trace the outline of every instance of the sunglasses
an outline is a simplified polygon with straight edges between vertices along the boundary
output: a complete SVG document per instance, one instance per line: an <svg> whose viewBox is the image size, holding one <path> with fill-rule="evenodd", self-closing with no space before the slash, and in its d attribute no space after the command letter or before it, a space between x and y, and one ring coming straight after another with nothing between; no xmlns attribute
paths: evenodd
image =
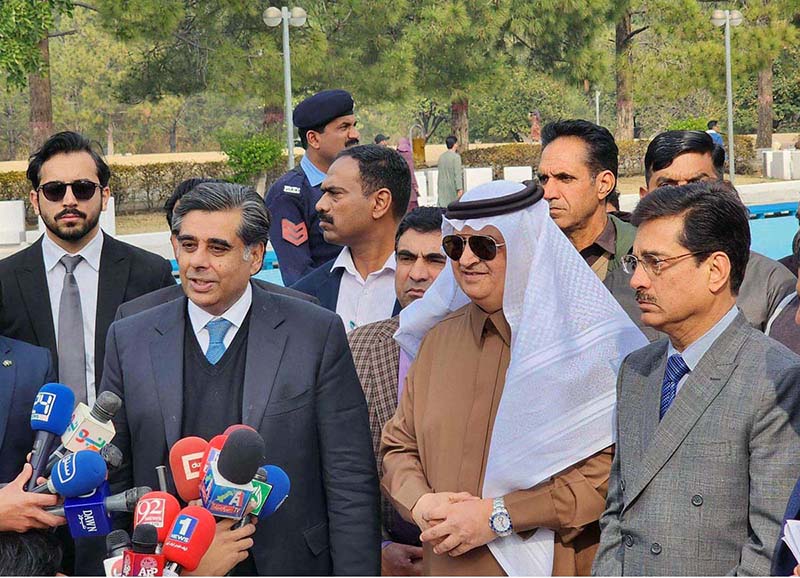
<svg viewBox="0 0 800 578"><path fill-rule="evenodd" d="M46 199L52 202L59 202L65 198L67 187L70 187L75 198L80 201L85 201L91 199L100 185L90 180L78 180L70 183L65 183L57 181L50 182L40 185L37 191L43 193Z"/></svg>
<svg viewBox="0 0 800 578"><path fill-rule="evenodd" d="M498 247L505 246L505 243L497 243L492 237L481 235L463 236L452 234L443 237L442 246L445 253L451 260L456 261L460 260L464 252L465 244L468 244L472 253L479 259L485 261L493 260L497 255L497 251Z"/></svg>

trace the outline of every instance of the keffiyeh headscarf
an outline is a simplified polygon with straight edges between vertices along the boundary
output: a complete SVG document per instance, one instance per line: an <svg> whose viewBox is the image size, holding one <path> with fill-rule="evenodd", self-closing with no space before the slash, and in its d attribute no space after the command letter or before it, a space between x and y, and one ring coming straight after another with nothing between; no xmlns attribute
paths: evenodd
<svg viewBox="0 0 800 578"><path fill-rule="evenodd" d="M649 343L551 219L546 202L520 203L520 197L532 188L509 181L494 181L469 190L458 202L450 205L441 229L445 236L468 226L477 231L491 224L503 234L507 258L503 311L511 329L511 355L502 396L494 424L483 488L484 497L503 496L513 491L531 488L611 445L617 372L625 355ZM446 316L470 302L456 282L451 267L446 267L422 298L409 305L400 313L400 327L394 338L409 355L415 356L424 334ZM551 575L555 533L543 527L525 542L516 534L489 543L493 555L509 575ZM485 210L470 211L469 206L501 205L508 198L512 212Z"/></svg>

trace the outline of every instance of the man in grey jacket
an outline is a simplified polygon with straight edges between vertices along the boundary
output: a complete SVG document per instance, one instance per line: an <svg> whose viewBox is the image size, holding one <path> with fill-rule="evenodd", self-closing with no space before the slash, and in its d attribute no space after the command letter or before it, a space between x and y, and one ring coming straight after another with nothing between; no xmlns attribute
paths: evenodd
<svg viewBox="0 0 800 578"><path fill-rule="evenodd" d="M437 184L438 196L438 205L445 208L451 203L457 200L463 193L463 174L461 157L458 153L458 144L456 136L450 135L445 140L447 150L440 157L438 161L438 180Z"/></svg>
<svg viewBox="0 0 800 578"><path fill-rule="evenodd" d="M641 200L631 219L638 229L632 253L622 259L642 313L642 321L669 336L629 355L622 363L617 384L617 445L608 485L607 509L601 518L601 540L593 571L595 575L768 575L785 507L800 468L799 438L800 412L800 357L750 326L736 303L749 257L750 235L746 209L730 185L711 181L657 188Z"/></svg>

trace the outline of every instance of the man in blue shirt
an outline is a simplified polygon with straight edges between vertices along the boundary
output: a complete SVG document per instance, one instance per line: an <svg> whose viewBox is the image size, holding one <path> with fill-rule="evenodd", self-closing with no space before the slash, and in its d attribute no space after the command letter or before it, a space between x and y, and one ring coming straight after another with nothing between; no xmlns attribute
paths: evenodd
<svg viewBox="0 0 800 578"><path fill-rule="evenodd" d="M706 133L710 135L714 143L724 149L724 143L723 138L719 131L719 126L717 120L710 120L707 124L708 131L707 129Z"/></svg>
<svg viewBox="0 0 800 578"><path fill-rule="evenodd" d="M325 90L306 99L294 109L293 121L298 130L305 153L298 167L281 176L269 189L265 202L271 214L270 240L277 255L284 285L289 286L309 272L337 256L342 247L327 243L323 237L315 207L322 195L319 187L336 155L345 148L359 143L359 135L353 113L354 103L351 95L343 90Z"/></svg>

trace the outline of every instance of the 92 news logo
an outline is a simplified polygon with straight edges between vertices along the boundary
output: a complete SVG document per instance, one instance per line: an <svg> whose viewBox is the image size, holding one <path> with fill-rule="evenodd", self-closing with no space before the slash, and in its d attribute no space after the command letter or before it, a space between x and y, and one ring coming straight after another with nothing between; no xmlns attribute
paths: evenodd
<svg viewBox="0 0 800 578"><path fill-rule="evenodd" d="M157 528L162 528L164 524L166 500L163 498L143 498L138 501L135 514L134 525L145 524L150 524Z"/></svg>

